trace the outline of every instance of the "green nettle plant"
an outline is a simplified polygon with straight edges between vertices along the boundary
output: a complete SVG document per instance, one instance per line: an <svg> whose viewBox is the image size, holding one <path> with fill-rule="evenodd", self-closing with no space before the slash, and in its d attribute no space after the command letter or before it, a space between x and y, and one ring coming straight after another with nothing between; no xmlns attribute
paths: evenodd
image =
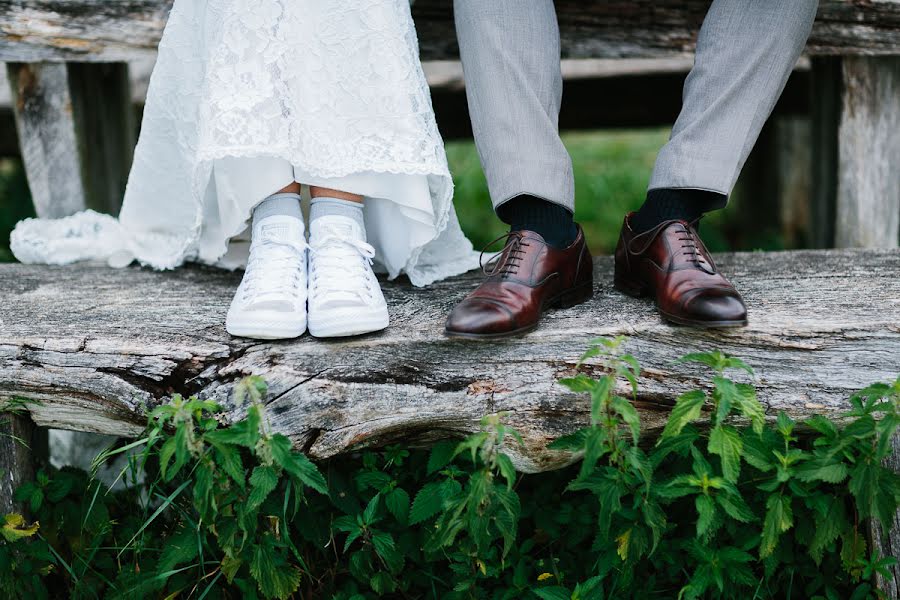
<svg viewBox="0 0 900 600"><path fill-rule="evenodd" d="M98 456L91 471L44 468L15 494L28 514L7 514L0 526L0 595L12 598L328 598L354 600L382 597L399 598L598 600L617 598L791 598L850 599L878 598L873 579L897 562L870 549L866 537L869 519L889 526L900 502L900 476L881 465L900 421L900 382L873 385L850 398L851 409L838 424L820 416L796 423L784 413L769 422L750 382L752 371L743 361L714 352L682 357L711 371L709 386L680 395L658 437L643 436L635 400L640 369L636 359L622 352L622 339L597 339L581 359L574 376L560 381L572 391L591 395L590 423L552 445L582 459L569 468L535 475L518 475L506 450L523 442L498 413L484 418L480 431L461 441L441 441L428 452L395 446L314 464L268 425L264 408L265 384L254 376L239 383L234 398L247 417L229 426L214 403L176 395L152 412L145 436L121 444ZM112 487L95 477L113 457L129 457Z"/></svg>

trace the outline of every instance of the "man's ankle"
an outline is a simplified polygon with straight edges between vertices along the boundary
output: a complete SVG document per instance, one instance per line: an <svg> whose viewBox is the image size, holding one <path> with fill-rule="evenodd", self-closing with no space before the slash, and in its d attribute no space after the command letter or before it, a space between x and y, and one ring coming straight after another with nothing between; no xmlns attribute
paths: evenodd
<svg viewBox="0 0 900 600"><path fill-rule="evenodd" d="M570 246L578 236L578 230L571 212L562 205L529 195L519 195L498 206L497 213L500 218L511 226L511 231L529 230L541 235L550 246L560 249Z"/></svg>
<svg viewBox="0 0 900 600"><path fill-rule="evenodd" d="M708 212L723 208L727 202L727 196L713 191L683 188L658 188L648 191L645 202L637 212L631 217L630 224L633 231L640 233L651 230L662 222L679 219L691 222L695 221Z"/></svg>

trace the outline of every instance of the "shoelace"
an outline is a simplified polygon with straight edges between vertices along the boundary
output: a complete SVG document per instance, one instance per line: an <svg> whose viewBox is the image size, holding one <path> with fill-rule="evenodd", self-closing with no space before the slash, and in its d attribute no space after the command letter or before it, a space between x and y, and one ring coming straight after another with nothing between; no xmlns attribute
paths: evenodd
<svg viewBox="0 0 900 600"><path fill-rule="evenodd" d="M698 267L705 270L709 270L709 265L702 254L698 245L698 241L692 229L688 227L682 227L682 236L676 239L682 242L682 254L688 256L691 261Z"/></svg>
<svg viewBox="0 0 900 600"><path fill-rule="evenodd" d="M315 244L310 247L311 254L315 256L310 274L310 286L315 287L318 294L328 294L334 292L353 293L364 299L371 298L372 289L369 274L369 267L373 262L375 251L373 246L359 239L348 239L338 232L325 228L321 234L316 236ZM343 276L323 277L321 272L325 268L332 274L335 270Z"/></svg>
<svg viewBox="0 0 900 600"><path fill-rule="evenodd" d="M530 245L524 240L529 239L519 231L512 231L498 237L486 244L479 257L479 264L484 274L490 276L499 275L504 278L516 274L525 253L525 249ZM487 262L483 262L483 258L489 247L506 237L506 243L502 249L489 258Z"/></svg>
<svg viewBox="0 0 900 600"><path fill-rule="evenodd" d="M629 253L640 254L645 251L660 233L664 229L673 223L678 223L681 227L677 240L681 242L682 254L689 257L689 259L696 267L709 273L715 273L715 268L706 259L701 250L701 243L692 227L686 226L682 222L675 220L669 220L661 223L644 233L634 237L628 247ZM646 238L646 242L641 245L636 251L633 247L635 242Z"/></svg>
<svg viewBox="0 0 900 600"><path fill-rule="evenodd" d="M249 258L244 281L243 299L247 301L250 297L258 295L292 293L298 289L302 270L297 268L299 259L307 249L307 244L303 241L286 241L264 236L258 244L251 245L251 254Z"/></svg>

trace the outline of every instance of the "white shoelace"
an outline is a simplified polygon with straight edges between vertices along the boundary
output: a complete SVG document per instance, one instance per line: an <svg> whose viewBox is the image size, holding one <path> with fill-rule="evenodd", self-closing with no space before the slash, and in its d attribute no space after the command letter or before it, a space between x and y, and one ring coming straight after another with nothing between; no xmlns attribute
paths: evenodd
<svg viewBox="0 0 900 600"><path fill-rule="evenodd" d="M372 286L370 265L374 262L375 250L373 246L361 240L348 237L325 225L312 241L310 248L311 255L310 286L317 296L326 296L333 293L344 294L354 294L367 301L372 299Z"/></svg>
<svg viewBox="0 0 900 600"><path fill-rule="evenodd" d="M309 246L303 241L287 241L264 235L263 239L252 245L244 280L243 300L246 301L255 296L295 294L301 289L303 266L303 254Z"/></svg>

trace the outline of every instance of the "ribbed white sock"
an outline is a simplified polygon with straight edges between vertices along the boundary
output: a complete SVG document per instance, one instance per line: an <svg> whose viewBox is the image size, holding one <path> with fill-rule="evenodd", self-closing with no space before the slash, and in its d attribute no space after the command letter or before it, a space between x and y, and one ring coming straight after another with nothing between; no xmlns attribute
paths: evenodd
<svg viewBox="0 0 900 600"><path fill-rule="evenodd" d="M357 222L363 232L365 230L363 208L363 204L358 202L325 197L312 198L310 209L310 223L321 216L336 215L350 218Z"/></svg>
<svg viewBox="0 0 900 600"><path fill-rule="evenodd" d="M267 217L276 215L291 216L302 220L301 201L300 195L295 193L277 193L268 197L259 203L253 210L253 218L254 224Z"/></svg>

